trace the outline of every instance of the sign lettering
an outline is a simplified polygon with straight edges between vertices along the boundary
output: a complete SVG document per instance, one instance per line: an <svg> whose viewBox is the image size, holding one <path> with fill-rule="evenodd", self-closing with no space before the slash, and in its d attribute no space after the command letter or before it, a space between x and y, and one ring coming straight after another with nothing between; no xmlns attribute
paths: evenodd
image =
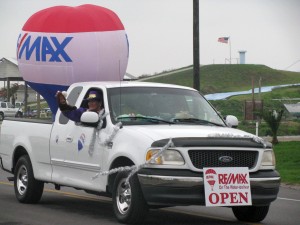
<svg viewBox="0 0 300 225"><path fill-rule="evenodd" d="M219 183L222 184L248 184L247 179L246 181L247 174L234 174L230 173L228 174L218 174Z"/></svg>
<svg viewBox="0 0 300 225"><path fill-rule="evenodd" d="M204 184L205 192L206 206L229 206L248 205L252 204L250 183L249 176L249 172L247 167L241 167L237 168L203 168L204 176Z"/></svg>
<svg viewBox="0 0 300 225"><path fill-rule="evenodd" d="M66 62L72 62L72 60L65 50L66 47L70 42L73 38L74 37L67 37L61 42L59 42L57 38L53 36L49 38L45 36L39 36L35 38L30 35L25 34L21 41L18 45L18 58L21 59L23 55L25 55L25 59L29 61L33 53L35 53L35 60L37 61L48 62L46 61L53 62L62 62L62 60ZM49 60L46 59L49 58Z"/></svg>

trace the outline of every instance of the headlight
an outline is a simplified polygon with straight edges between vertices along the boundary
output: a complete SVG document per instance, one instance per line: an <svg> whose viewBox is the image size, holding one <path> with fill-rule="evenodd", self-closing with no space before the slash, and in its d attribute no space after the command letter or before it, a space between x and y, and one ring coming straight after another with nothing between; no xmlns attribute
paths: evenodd
<svg viewBox="0 0 300 225"><path fill-rule="evenodd" d="M268 150L264 151L262 158L262 161L261 166L275 166L276 162L275 161L275 156L273 150Z"/></svg>
<svg viewBox="0 0 300 225"><path fill-rule="evenodd" d="M156 157L154 156L160 151L157 149L152 149L148 151L146 157L146 161L149 161L150 164L161 165L184 165L184 160L182 156L178 151L174 150L165 150L160 156ZM150 160L151 159L153 160Z"/></svg>

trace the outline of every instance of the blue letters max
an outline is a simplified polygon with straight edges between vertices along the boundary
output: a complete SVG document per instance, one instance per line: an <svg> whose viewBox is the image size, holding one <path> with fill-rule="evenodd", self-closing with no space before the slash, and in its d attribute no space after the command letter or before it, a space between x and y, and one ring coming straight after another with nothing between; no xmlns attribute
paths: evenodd
<svg viewBox="0 0 300 225"><path fill-rule="evenodd" d="M61 58L66 62L72 62L72 60L65 51L64 49L71 40L74 37L66 37L60 44L56 37L50 37L50 41L47 37L43 36L43 37L39 36L34 40L32 44L30 42L31 38L30 34L21 47L18 58L20 59L21 58L24 51L25 49L25 54L26 60L29 60L33 52L35 51L36 55L36 61L43 61L43 62L47 61L47 55L51 56L50 57L49 62L62 62ZM50 44L52 43L53 45Z"/></svg>

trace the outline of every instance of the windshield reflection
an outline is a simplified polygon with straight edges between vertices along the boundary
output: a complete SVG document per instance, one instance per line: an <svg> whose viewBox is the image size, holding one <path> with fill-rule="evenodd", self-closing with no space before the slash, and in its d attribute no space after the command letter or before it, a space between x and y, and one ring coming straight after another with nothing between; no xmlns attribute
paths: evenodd
<svg viewBox="0 0 300 225"><path fill-rule="evenodd" d="M119 88L112 88L108 90L108 94L110 113L113 123L121 121L124 125L153 124L165 124L169 122L169 124L178 123L193 124L219 125L223 126L225 125L223 121L213 108L210 105L198 92L192 90L175 88L155 87L125 87Z"/></svg>

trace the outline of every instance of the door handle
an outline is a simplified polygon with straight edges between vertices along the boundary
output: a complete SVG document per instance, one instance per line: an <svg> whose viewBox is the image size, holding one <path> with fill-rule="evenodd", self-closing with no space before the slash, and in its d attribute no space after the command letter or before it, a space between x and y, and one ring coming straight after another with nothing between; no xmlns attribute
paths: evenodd
<svg viewBox="0 0 300 225"><path fill-rule="evenodd" d="M67 142L71 143L73 140L73 138L71 137L67 137L66 139L66 143Z"/></svg>

